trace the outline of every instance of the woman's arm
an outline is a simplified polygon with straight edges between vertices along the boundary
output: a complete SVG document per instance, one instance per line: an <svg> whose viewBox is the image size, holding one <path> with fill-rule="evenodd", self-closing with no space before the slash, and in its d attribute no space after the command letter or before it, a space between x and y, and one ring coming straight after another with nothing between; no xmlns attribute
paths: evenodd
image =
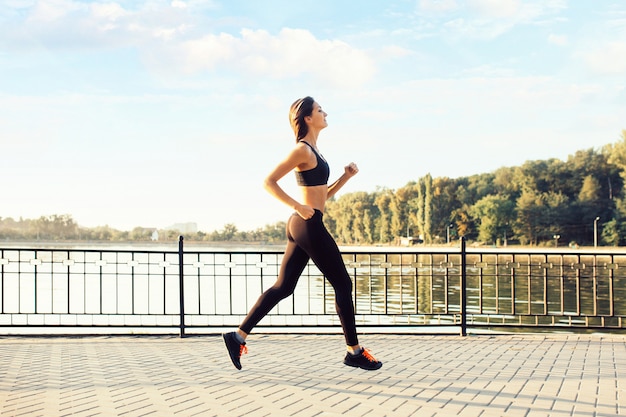
<svg viewBox="0 0 626 417"><path fill-rule="evenodd" d="M308 162L309 156L304 144L296 147L287 157L287 158L277 165L264 180L264 188L273 196L296 211L302 218L307 219L313 216L314 210L309 206L304 205L299 202L286 193L277 182L283 177L297 167Z"/></svg>
<svg viewBox="0 0 626 417"><path fill-rule="evenodd" d="M348 166L344 167L344 173L341 177L328 187L327 199L335 195L347 182L351 178L358 173L358 166L354 163L350 163Z"/></svg>

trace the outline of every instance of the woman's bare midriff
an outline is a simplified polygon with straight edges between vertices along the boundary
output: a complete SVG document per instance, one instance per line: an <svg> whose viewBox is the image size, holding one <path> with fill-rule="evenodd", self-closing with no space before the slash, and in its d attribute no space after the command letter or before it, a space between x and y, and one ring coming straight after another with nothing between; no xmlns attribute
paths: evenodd
<svg viewBox="0 0 626 417"><path fill-rule="evenodd" d="M323 214L325 205L328 195L328 185L320 185L318 186L308 186L300 187L302 190L303 200L303 204L311 207L315 209L320 210Z"/></svg>

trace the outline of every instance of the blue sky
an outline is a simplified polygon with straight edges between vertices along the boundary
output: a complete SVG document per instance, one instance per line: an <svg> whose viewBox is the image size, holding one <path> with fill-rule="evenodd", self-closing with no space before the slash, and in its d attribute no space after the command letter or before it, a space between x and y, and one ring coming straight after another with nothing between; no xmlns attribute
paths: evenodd
<svg viewBox="0 0 626 417"><path fill-rule="evenodd" d="M137 0L130 1L0 0L0 217L31 218L54 214L70 214L82 226L106 225L125 230L138 226L163 228L179 222L196 222L201 230L212 231L232 222L245 231L286 219L292 211L264 192L261 180L295 143L287 119L289 105L297 98L312 94L327 112L329 125L317 143L330 164L332 180L353 160L361 170L341 192L374 191L378 186L396 189L428 173L453 178L483 173L533 160L567 157L577 151L617 142L626 126L626 2L619 0L477 0L349 1ZM280 183L298 197L292 175Z"/></svg>

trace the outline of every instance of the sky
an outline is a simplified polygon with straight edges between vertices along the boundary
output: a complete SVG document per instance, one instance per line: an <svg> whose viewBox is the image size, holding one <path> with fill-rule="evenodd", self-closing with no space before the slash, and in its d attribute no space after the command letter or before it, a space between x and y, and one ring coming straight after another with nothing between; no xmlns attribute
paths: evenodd
<svg viewBox="0 0 626 417"><path fill-rule="evenodd" d="M127 231L137 226L164 228L176 223L194 222L206 233L234 223L241 230L252 230L285 220L293 211L263 190L263 179L296 143L288 121L289 105L298 98L312 95L327 113L329 126L319 135L318 147L331 165L331 181L340 176L346 164L356 162L360 171L338 194L399 188L425 175L455 178L490 172L531 160L564 159L578 151L620 142L622 129L626 129L626 2L622 0L405 0L316 1L178 0L80 1L76 0L0 0L0 217L24 218L68 214L83 227L105 226ZM279 183L296 198L301 197L291 173Z"/></svg>

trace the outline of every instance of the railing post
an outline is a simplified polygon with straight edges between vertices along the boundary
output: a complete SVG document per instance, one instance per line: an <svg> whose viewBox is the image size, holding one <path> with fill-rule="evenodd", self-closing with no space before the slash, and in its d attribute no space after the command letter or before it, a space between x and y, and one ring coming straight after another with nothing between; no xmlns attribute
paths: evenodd
<svg viewBox="0 0 626 417"><path fill-rule="evenodd" d="M466 242L464 237L460 237L461 253L461 261L460 270L461 274L460 281L460 307L461 323L461 327L460 336L467 336L467 327L466 304L466 262Z"/></svg>
<svg viewBox="0 0 626 417"><path fill-rule="evenodd" d="M180 335L181 338L185 337L185 323L184 300L184 272L183 274L184 267L183 263L184 259L183 252L183 237L182 234L179 238L179 300L180 304L179 311L180 317L179 321Z"/></svg>

